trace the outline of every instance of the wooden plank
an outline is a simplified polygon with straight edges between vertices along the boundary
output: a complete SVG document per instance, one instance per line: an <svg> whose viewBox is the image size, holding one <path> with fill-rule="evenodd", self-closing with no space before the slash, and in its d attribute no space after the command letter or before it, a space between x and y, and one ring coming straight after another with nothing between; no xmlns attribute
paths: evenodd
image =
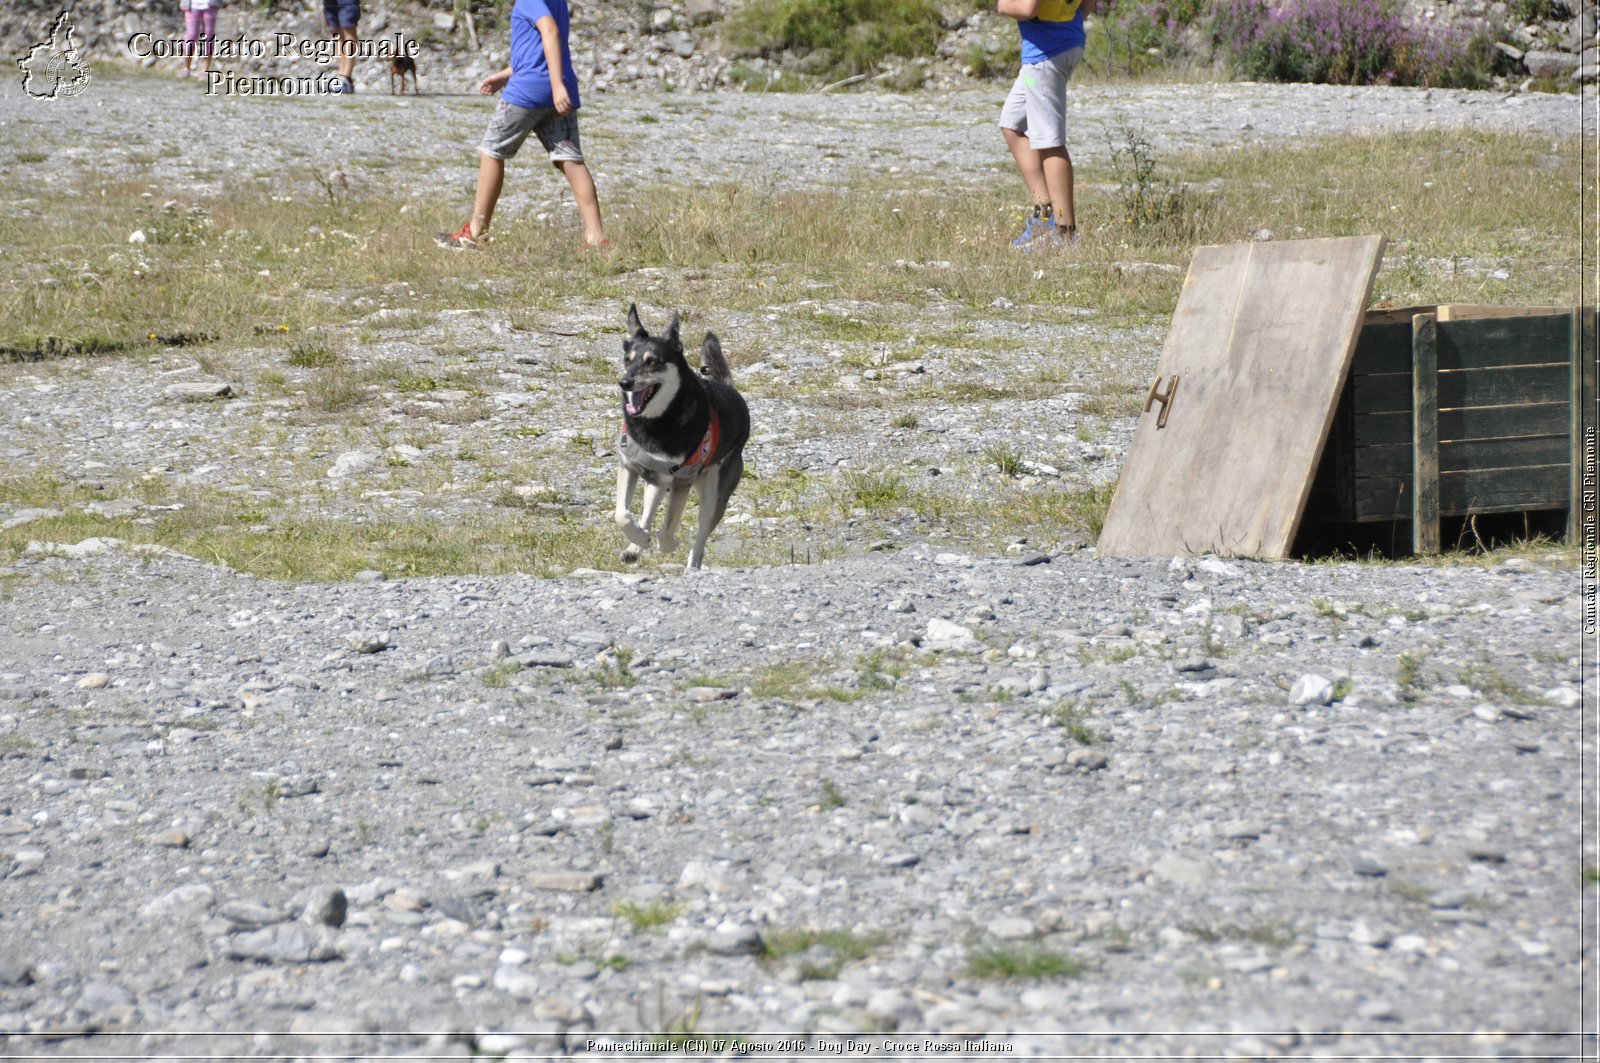
<svg viewBox="0 0 1600 1063"><path fill-rule="evenodd" d="M1369 308L1364 315L1363 332L1374 326L1391 325L1406 325L1408 338L1411 318L1417 314L1424 313L1436 314L1438 307L1434 305L1415 306L1392 308Z"/></svg>
<svg viewBox="0 0 1600 1063"><path fill-rule="evenodd" d="M1413 426L1411 515L1414 553L1425 555L1438 554L1440 546L1440 481L1438 424L1439 402L1439 374L1437 370L1437 329L1434 314L1418 314L1413 319L1413 383L1412 396Z"/></svg>
<svg viewBox="0 0 1600 1063"><path fill-rule="evenodd" d="M1381 236L1257 243L1197 248L1156 371L1166 387L1175 375L1183 382L1164 429L1155 427L1160 407L1142 414L1098 543L1101 551L1111 555L1224 554L1286 558L1298 525L1354 349L1383 244Z"/></svg>
<svg viewBox="0 0 1600 1063"><path fill-rule="evenodd" d="M1448 322L1501 317L1562 316L1570 313L1571 307L1557 306L1533 307L1462 304L1446 304L1436 307L1436 317L1438 322Z"/></svg>
<svg viewBox="0 0 1600 1063"><path fill-rule="evenodd" d="M1565 316L1534 316L1443 322L1438 327L1440 370L1467 369L1559 363L1570 366L1572 321L1569 313Z"/></svg>
<svg viewBox="0 0 1600 1063"><path fill-rule="evenodd" d="M1559 402L1529 405L1459 409L1440 409L1439 430L1441 442L1525 437L1566 433L1569 429L1571 403L1564 398ZM1411 414L1408 410L1355 417L1353 424L1353 437L1356 447L1377 446L1408 442L1411 437Z"/></svg>
<svg viewBox="0 0 1600 1063"><path fill-rule="evenodd" d="M1341 390L1334 421L1324 448L1324 462L1331 453L1333 469L1334 514L1347 515L1354 513L1355 447L1353 393L1348 381Z"/></svg>
<svg viewBox="0 0 1600 1063"><path fill-rule="evenodd" d="M1574 308L1572 315L1571 367L1570 462L1567 537L1569 543L1593 544L1596 529L1597 487L1595 480L1595 461L1600 432L1600 339L1597 335L1596 310L1589 308Z"/></svg>
<svg viewBox="0 0 1600 1063"><path fill-rule="evenodd" d="M1563 463L1551 466L1467 471L1440 474L1439 482L1439 512L1444 516L1568 508L1569 466ZM1381 520L1409 520L1412 516L1412 477L1359 478L1356 485L1356 520Z"/></svg>
<svg viewBox="0 0 1600 1063"><path fill-rule="evenodd" d="M1519 405L1567 401L1571 385L1570 362L1564 362L1544 365L1527 365L1504 368L1464 370L1438 373L1438 400L1441 409ZM1388 374L1357 378L1352 381L1356 415L1406 411L1411 409L1412 373Z"/></svg>
<svg viewBox="0 0 1600 1063"><path fill-rule="evenodd" d="M1529 364L1570 364L1570 321L1567 317L1534 316L1446 323L1439 321L1438 362L1441 372ZM1388 373L1410 373L1410 324L1378 322L1364 326L1351 372L1358 377Z"/></svg>
<svg viewBox="0 0 1600 1063"><path fill-rule="evenodd" d="M1412 327L1410 314L1403 321L1370 323L1361 330L1354 354L1351 373L1356 378L1383 373L1409 373L1411 364Z"/></svg>
<svg viewBox="0 0 1600 1063"><path fill-rule="evenodd" d="M1569 436L1562 434L1512 439L1444 441L1439 444L1439 465L1441 473L1480 469L1563 464L1569 460ZM1354 448L1353 464L1356 477L1392 477L1406 475L1412 471L1413 449L1410 443Z"/></svg>

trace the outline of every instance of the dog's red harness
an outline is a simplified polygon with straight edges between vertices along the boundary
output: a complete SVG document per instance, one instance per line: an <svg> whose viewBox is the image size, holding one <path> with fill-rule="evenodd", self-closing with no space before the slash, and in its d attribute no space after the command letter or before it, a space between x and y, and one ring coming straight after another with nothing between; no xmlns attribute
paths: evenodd
<svg viewBox="0 0 1600 1063"><path fill-rule="evenodd" d="M719 445L720 439L720 420L716 411L711 409L707 430L700 443L685 461L669 466L664 470L670 475L676 476L685 470L693 472L703 468L709 464ZM627 422L625 418L622 423L621 435L625 447L628 440Z"/></svg>

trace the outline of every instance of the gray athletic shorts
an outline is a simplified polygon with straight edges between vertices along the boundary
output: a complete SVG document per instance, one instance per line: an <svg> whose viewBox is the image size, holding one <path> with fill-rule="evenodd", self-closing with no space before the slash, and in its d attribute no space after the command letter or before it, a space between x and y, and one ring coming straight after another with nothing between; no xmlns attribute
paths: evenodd
<svg viewBox="0 0 1600 1063"><path fill-rule="evenodd" d="M566 161L583 162L576 114L559 115L553 108L523 108L501 99L498 104L479 147L481 153L496 159L509 159L516 154L530 133L536 133L553 164Z"/></svg>
<svg viewBox="0 0 1600 1063"><path fill-rule="evenodd" d="M1066 147L1065 111L1067 82L1084 55L1084 48L1078 47L1066 50L1039 63L1024 64L1004 104L999 121L1000 126L1025 134L1034 150Z"/></svg>

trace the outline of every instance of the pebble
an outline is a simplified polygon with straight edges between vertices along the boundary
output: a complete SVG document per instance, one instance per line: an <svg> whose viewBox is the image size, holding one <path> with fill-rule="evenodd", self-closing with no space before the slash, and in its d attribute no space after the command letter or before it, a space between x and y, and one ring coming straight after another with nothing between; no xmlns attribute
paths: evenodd
<svg viewBox="0 0 1600 1063"><path fill-rule="evenodd" d="M589 872L541 871L530 873L526 878L527 883L532 889L552 891L580 893L592 892L600 888L603 878L601 874Z"/></svg>
<svg viewBox="0 0 1600 1063"><path fill-rule="evenodd" d="M331 961L338 958L340 954L328 930L294 923L282 923L257 930L244 932L230 936L225 940L224 951L229 958L288 964Z"/></svg>
<svg viewBox="0 0 1600 1063"><path fill-rule="evenodd" d="M300 920L309 925L337 928L343 925L347 917L349 904L348 898L343 889L337 886L325 885L311 887L305 894Z"/></svg>
<svg viewBox="0 0 1600 1063"><path fill-rule="evenodd" d="M758 929L754 925L732 922L723 922L706 939L706 949L716 955L758 955L763 949L763 939Z"/></svg>
<svg viewBox="0 0 1600 1063"><path fill-rule="evenodd" d="M1330 705L1334 699L1334 685L1328 678L1309 672L1297 679L1290 691L1290 703L1296 705L1314 705L1323 706Z"/></svg>
<svg viewBox="0 0 1600 1063"><path fill-rule="evenodd" d="M957 653L981 653L985 646L974 634L970 627L940 618L931 618L927 625L923 644L925 648L935 651Z"/></svg>

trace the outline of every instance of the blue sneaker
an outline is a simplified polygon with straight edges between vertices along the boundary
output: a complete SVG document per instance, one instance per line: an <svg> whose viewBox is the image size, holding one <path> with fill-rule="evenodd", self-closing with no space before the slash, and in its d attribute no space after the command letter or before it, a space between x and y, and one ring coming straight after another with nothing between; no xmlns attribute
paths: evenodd
<svg viewBox="0 0 1600 1063"><path fill-rule="evenodd" d="M1023 232L1011 242L1011 246L1027 251L1036 240L1053 238L1059 240L1055 232L1056 227L1053 217L1034 213L1029 216Z"/></svg>

